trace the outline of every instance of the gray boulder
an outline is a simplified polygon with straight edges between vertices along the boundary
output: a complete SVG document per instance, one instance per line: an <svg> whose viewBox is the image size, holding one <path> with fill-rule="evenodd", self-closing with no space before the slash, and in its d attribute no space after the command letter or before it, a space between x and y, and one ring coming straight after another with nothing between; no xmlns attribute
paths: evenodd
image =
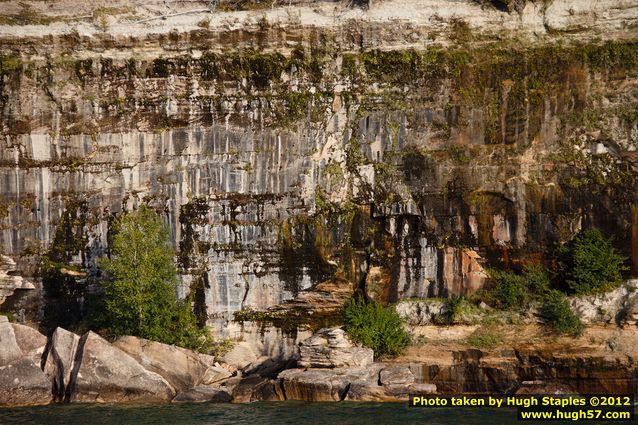
<svg viewBox="0 0 638 425"><path fill-rule="evenodd" d="M200 382L203 385L211 385L217 383L226 379L232 376L231 372L223 367L217 364L209 367L205 372Z"/></svg>
<svg viewBox="0 0 638 425"><path fill-rule="evenodd" d="M92 332L88 332L80 340L78 349L80 352L76 358L77 363L71 378L70 402L151 402L170 401L175 397L175 391L167 381L158 374L147 370L132 357L120 349L112 345L98 335Z"/></svg>
<svg viewBox="0 0 638 425"><path fill-rule="evenodd" d="M256 401L283 401L285 398L279 387L277 379L275 380L257 375L251 375L241 379L237 384L231 383L233 400L234 403L246 403ZM232 378L229 381L236 379Z"/></svg>
<svg viewBox="0 0 638 425"><path fill-rule="evenodd" d="M22 358L0 366L0 406L19 406L46 405L52 401L51 384L48 378L36 364L29 358Z"/></svg>
<svg viewBox="0 0 638 425"><path fill-rule="evenodd" d="M316 368L336 368L366 366L373 363L373 350L353 344L342 329L338 328L325 328L320 330L309 338L301 342L299 347L300 359L298 363L301 367Z"/></svg>
<svg viewBox="0 0 638 425"><path fill-rule="evenodd" d="M9 322L6 316L0 316L0 365L5 365L22 357L22 351L17 342L14 327Z"/></svg>
<svg viewBox="0 0 638 425"><path fill-rule="evenodd" d="M178 391L184 391L202 384L208 385L222 380L232 375L229 371L216 365L214 357L171 345L169 345L132 336L125 336L119 338L113 345L130 355L146 369L160 375Z"/></svg>
<svg viewBox="0 0 638 425"><path fill-rule="evenodd" d="M405 401L410 394L435 394L437 390L436 384L424 383L415 383L407 385L400 385L395 384L382 386L370 381L359 380L352 383L348 389L346 400L359 401Z"/></svg>
<svg viewBox="0 0 638 425"><path fill-rule="evenodd" d="M405 401L410 393L436 393L436 385L427 383L415 383L415 377L408 366L397 366L384 367L379 373L379 377L378 381L370 380L359 380L352 383L348 390L347 399L358 401Z"/></svg>
<svg viewBox="0 0 638 425"><path fill-rule="evenodd" d="M22 325L17 326L8 322L6 316L0 316L0 406L42 405L51 402L52 398L50 382L40 368L39 358L34 354L43 347L39 346L42 340L37 336L38 332Z"/></svg>
<svg viewBox="0 0 638 425"><path fill-rule="evenodd" d="M383 385L409 385L415 383L415 378L412 372L408 367L400 366L394 366L388 367L380 371L379 378L379 382Z"/></svg>
<svg viewBox="0 0 638 425"><path fill-rule="evenodd" d="M40 365L47 343L47 338L35 329L25 325L13 323L12 325L14 332L17 344L20 348L24 356L26 356L35 362L35 364Z"/></svg>
<svg viewBox="0 0 638 425"><path fill-rule="evenodd" d="M230 351L229 351L222 357L222 361L238 369L242 369L250 365L258 359L258 355L254 351L252 346L249 342L243 341L235 343Z"/></svg>
<svg viewBox="0 0 638 425"><path fill-rule="evenodd" d="M346 397L350 384L356 381L364 381L372 384L377 381L378 377L379 368L384 366L375 364L367 367L359 367L337 368L329 369L325 368L309 369L291 369L285 370L278 375L279 382L283 387L286 399L291 400L318 401L338 401L342 400Z"/></svg>
<svg viewBox="0 0 638 425"><path fill-rule="evenodd" d="M44 371L53 384L53 393L56 400L61 401L65 398L67 389L70 382L73 368L75 364L75 359L80 338L79 336L62 328L58 327L51 336L50 345L44 368Z"/></svg>

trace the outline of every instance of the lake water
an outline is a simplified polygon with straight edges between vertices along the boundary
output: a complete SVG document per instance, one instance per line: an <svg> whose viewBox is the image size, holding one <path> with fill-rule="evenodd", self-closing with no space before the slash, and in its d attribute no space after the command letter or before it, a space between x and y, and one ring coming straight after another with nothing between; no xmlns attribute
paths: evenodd
<svg viewBox="0 0 638 425"><path fill-rule="evenodd" d="M517 422L515 410L431 408L425 409L408 407L406 403L358 403L350 402L328 403L288 402L259 402L248 404L175 404L134 406L110 405L56 405L7 409L0 408L0 424L39 424L90 425L113 424L121 425L134 424L242 424L248 425L277 424L298 424L302 425L325 424L333 425L348 424L360 425L413 424L448 424L452 425L505 424L523 424L531 422Z"/></svg>

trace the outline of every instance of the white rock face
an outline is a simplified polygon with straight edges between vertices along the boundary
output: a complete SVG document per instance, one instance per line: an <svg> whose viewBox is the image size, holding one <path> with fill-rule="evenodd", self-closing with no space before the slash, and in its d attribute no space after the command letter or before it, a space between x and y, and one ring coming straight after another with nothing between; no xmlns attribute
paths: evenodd
<svg viewBox="0 0 638 425"><path fill-rule="evenodd" d="M301 367L318 368L363 367L372 364L374 360L373 351L372 349L355 345L350 341L345 332L339 328L325 328L320 330L313 336L301 342L299 347L300 355L300 359L298 363Z"/></svg>

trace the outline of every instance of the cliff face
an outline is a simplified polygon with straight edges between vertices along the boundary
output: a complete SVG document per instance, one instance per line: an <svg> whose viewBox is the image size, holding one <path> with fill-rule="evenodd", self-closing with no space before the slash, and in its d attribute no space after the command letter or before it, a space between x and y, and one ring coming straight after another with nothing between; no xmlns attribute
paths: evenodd
<svg viewBox="0 0 638 425"><path fill-rule="evenodd" d="M556 242L566 240L581 227L596 226L613 235L638 268L638 219L636 169L638 82L638 7L631 1L594 2L558 0L532 3L509 13L485 4L442 1L373 4L369 10L342 9L337 16L333 4L216 14L203 26L200 17L188 15L136 24L115 21L100 29L85 23L0 27L0 132L0 247L28 275L44 257L40 320L59 325L82 314L81 302L90 288L97 257L108 253L109 223L120 213L147 202L163 214L178 250L184 293L195 290L197 309L215 328L233 336L232 313L244 309L261 310L290 299L319 282L334 279L382 301L472 293L485 283L484 263L513 265L532 257L544 258ZM13 305L37 305L15 299Z"/></svg>

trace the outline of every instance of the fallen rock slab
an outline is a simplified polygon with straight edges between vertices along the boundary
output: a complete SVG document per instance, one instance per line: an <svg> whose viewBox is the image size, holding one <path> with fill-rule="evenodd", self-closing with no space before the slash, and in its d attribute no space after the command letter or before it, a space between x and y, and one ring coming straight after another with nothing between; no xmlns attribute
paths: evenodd
<svg viewBox="0 0 638 425"><path fill-rule="evenodd" d="M220 367L215 366L215 361L214 357L179 347L132 336L124 336L117 339L113 345L131 356L146 369L160 375L178 391L182 392L202 384L211 384L231 376L230 372Z"/></svg>
<svg viewBox="0 0 638 425"><path fill-rule="evenodd" d="M176 395L174 390L168 382L158 374L147 370L132 357L120 349L112 345L98 335L92 332L87 332L80 341L73 374L71 378L70 402L96 402L100 403L119 402L152 402L171 401Z"/></svg>
<svg viewBox="0 0 638 425"><path fill-rule="evenodd" d="M44 372L52 382L53 388L53 395L57 401L62 401L69 396L66 392L70 382L80 337L74 333L58 327L51 336L50 344L44 368Z"/></svg>
<svg viewBox="0 0 638 425"><path fill-rule="evenodd" d="M17 342L15 332L13 327L9 322L7 316L0 316L0 365L5 365L22 357L22 351Z"/></svg>

